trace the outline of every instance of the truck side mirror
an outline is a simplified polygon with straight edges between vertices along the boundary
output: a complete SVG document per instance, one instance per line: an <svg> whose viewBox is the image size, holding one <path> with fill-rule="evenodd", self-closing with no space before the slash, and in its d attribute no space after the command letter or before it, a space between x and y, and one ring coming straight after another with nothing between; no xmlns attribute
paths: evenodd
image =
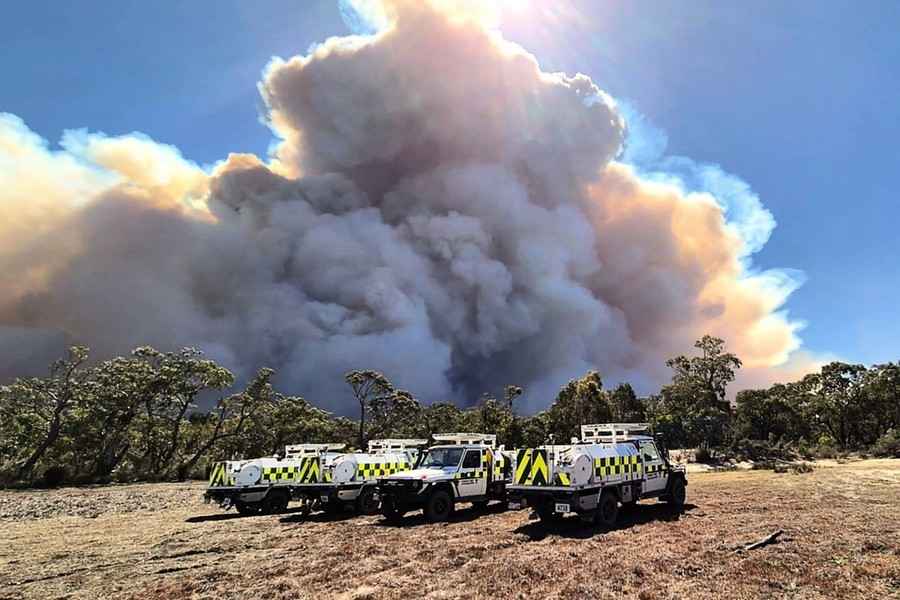
<svg viewBox="0 0 900 600"><path fill-rule="evenodd" d="M654 439L659 450L661 454L666 460L668 463L669 459L669 452L667 447L661 434L655 434Z"/></svg>

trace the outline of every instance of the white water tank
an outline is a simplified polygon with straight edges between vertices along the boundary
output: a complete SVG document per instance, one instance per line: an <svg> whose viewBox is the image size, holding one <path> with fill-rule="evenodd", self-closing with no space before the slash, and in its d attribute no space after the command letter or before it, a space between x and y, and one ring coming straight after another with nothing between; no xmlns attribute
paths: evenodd
<svg viewBox="0 0 900 600"><path fill-rule="evenodd" d="M631 462L639 459L637 449L632 443L600 443L598 444L581 444L565 447L557 452L557 470L567 474L570 479L570 485L577 486L585 485L595 480L613 481L628 480L638 477L637 465ZM602 474L597 469L601 467Z"/></svg>
<svg viewBox="0 0 900 600"><path fill-rule="evenodd" d="M261 476L261 469L259 465L252 463L243 466L235 477L235 483L239 486L250 486L256 484L259 480Z"/></svg>
<svg viewBox="0 0 900 600"><path fill-rule="evenodd" d="M594 469L594 462L591 456L586 453L576 451L570 463L566 469L570 478L571 485L578 486L585 485L590 482Z"/></svg>
<svg viewBox="0 0 900 600"><path fill-rule="evenodd" d="M347 455L336 460L332 468L332 479L335 484L347 483L353 479L357 470L357 461L353 456Z"/></svg>

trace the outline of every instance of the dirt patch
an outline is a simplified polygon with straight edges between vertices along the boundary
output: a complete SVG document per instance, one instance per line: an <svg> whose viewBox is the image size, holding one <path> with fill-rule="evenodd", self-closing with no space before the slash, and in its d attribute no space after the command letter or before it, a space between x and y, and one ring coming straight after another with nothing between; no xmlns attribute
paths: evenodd
<svg viewBox="0 0 900 600"><path fill-rule="evenodd" d="M711 598L900 598L900 461L872 460L831 466L800 474L760 471L692 474L686 512L674 515L665 505L647 502L625 516L620 527L610 533L588 528L571 518L548 530L525 512L459 510L450 524L430 525L415 515L402 527L388 526L379 517L302 518L297 514L241 518L201 503L202 484L124 486L33 492L0 492L4 521L0 527L0 598L192 598L196 599L287 598L601 598L678 599ZM785 532L775 544L743 553L735 550L780 528Z"/></svg>
<svg viewBox="0 0 900 600"><path fill-rule="evenodd" d="M155 512L169 510L196 502L198 484L134 484L128 485L93 486L47 490L0 491L0 522L11 520L38 519L72 516L95 518L101 515L120 514L135 512Z"/></svg>

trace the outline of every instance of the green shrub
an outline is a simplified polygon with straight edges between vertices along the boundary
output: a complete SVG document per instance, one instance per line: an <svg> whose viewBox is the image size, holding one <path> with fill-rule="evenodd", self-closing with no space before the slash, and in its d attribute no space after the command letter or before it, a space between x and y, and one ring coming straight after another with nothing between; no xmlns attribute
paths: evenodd
<svg viewBox="0 0 900 600"><path fill-rule="evenodd" d="M900 431L891 429L884 434L876 441L871 450L873 455L881 457L889 457L900 458Z"/></svg>
<svg viewBox="0 0 900 600"><path fill-rule="evenodd" d="M67 479L67 472L65 468L60 466L51 466L45 470L41 480L41 484L46 487L57 487L63 484Z"/></svg>
<svg viewBox="0 0 900 600"><path fill-rule="evenodd" d="M841 454L837 448L830 444L820 444L811 449L812 457L823 459L836 459L841 457Z"/></svg>
<svg viewBox="0 0 900 600"><path fill-rule="evenodd" d="M797 454L790 445L779 441L763 440L740 439L732 443L731 450L734 456L739 459L760 462L770 463L774 461L791 461L795 459Z"/></svg>
<svg viewBox="0 0 900 600"><path fill-rule="evenodd" d="M712 453L710 449L703 447L696 449L695 456L695 462L700 463L707 464L713 461Z"/></svg>
<svg viewBox="0 0 900 600"><path fill-rule="evenodd" d="M808 460L813 458L813 451L810 445L805 438L801 437L796 443L794 447L798 455L803 458Z"/></svg>
<svg viewBox="0 0 900 600"><path fill-rule="evenodd" d="M817 441L817 445L821 447L834 447L836 443L835 439L831 435L824 433L818 437Z"/></svg>

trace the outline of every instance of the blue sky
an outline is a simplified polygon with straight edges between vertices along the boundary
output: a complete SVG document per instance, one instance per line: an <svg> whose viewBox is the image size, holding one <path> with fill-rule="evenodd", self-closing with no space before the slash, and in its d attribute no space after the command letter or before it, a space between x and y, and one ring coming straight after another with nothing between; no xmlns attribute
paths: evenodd
<svg viewBox="0 0 900 600"><path fill-rule="evenodd" d="M893 182L900 165L900 2L713 2L588 1L564 3L570 16L556 21L535 17L545 0L530 0L531 9L509 11L502 25L504 33L536 54L545 70L584 71L615 97L627 101L667 134L669 153L719 165L749 183L779 224L765 247L753 258L756 268L796 268L806 273L806 282L788 301L790 314L809 323L801 334L808 349L866 363L900 359L900 323L896 309L900 286L897 197ZM223 0L216 2L32 2L7 4L0 25L0 64L5 82L0 91L0 110L20 116L37 133L56 142L64 129L82 128L114 134L138 131L176 147L197 163L212 163L231 151L266 152L272 135L259 121L261 102L255 85L270 56L304 53L316 40L347 33L335 0L254 3Z"/></svg>

